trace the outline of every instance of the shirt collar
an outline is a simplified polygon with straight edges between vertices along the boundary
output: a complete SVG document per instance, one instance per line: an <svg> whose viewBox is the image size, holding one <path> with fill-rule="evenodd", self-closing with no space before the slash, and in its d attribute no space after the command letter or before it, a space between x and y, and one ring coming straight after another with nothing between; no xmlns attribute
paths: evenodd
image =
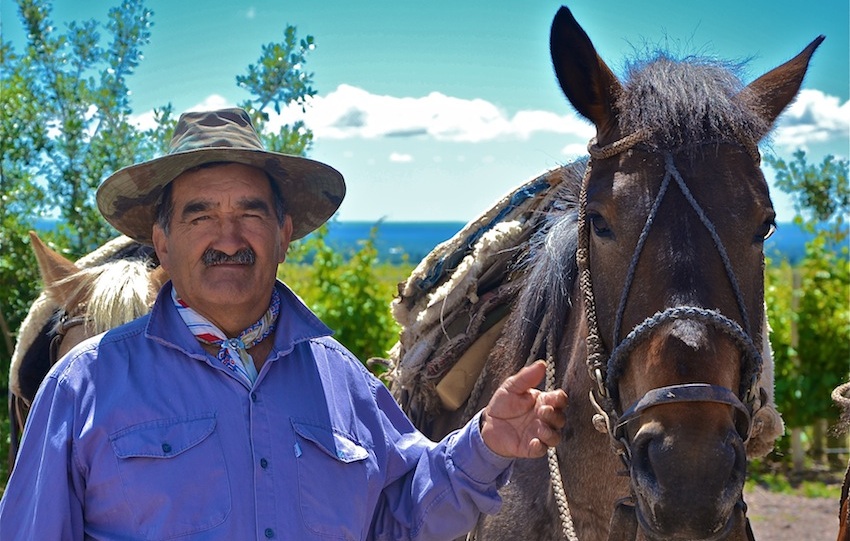
<svg viewBox="0 0 850 541"><path fill-rule="evenodd" d="M275 286L280 294L281 305L277 328L274 334L274 351L270 358L290 352L298 343L312 339L331 335L332 331L304 304L302 300L283 283L277 280ZM188 353L204 355L200 344L182 321L171 299L172 282L168 281L159 292L146 327L146 337L183 349Z"/></svg>

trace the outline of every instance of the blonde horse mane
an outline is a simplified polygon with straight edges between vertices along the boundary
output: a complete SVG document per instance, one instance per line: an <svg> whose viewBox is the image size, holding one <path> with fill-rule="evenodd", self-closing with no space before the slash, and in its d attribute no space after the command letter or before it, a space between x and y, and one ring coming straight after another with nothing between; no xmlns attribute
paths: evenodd
<svg viewBox="0 0 850 541"><path fill-rule="evenodd" d="M148 312L159 288L168 278L160 266L151 270L147 261L139 258L122 259L118 256L122 251L130 249L137 243L126 236L121 236L110 241L75 262L71 262L44 244L32 231L30 237L45 288L34 302L19 329L17 342L12 357L10 369L10 391L14 394L20 394L19 371L26 353L33 344L41 331L58 310L64 310L71 315L86 318L86 335L93 335L127 322Z"/></svg>
<svg viewBox="0 0 850 541"><path fill-rule="evenodd" d="M81 269L77 272L47 287L48 296L54 297L56 291L61 291L64 298L60 303L68 315L84 318L87 334L98 334L142 316L149 311L160 284L153 284L148 277L151 271L146 260L136 259L117 259L94 267Z"/></svg>

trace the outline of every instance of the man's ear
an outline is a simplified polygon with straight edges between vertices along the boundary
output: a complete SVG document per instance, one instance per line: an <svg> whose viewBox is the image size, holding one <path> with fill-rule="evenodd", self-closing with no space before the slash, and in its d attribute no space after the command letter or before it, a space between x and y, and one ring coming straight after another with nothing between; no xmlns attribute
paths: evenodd
<svg viewBox="0 0 850 541"><path fill-rule="evenodd" d="M168 250L167 237L163 229L158 224L154 224L152 231L152 239L155 251L162 267L167 271L169 270Z"/></svg>
<svg viewBox="0 0 850 541"><path fill-rule="evenodd" d="M291 216L287 214L284 219L284 223L280 227L280 253L278 259L278 263L282 263L286 260L286 255L291 239L293 228Z"/></svg>

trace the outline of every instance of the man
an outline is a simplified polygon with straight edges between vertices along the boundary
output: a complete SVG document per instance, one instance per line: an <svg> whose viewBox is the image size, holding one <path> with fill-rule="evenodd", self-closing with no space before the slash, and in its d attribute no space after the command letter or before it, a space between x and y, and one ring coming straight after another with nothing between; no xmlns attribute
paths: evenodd
<svg viewBox="0 0 850 541"><path fill-rule="evenodd" d="M97 193L98 206L110 224L134 239L152 244L171 279L162 289L149 315L82 343L57 364L43 384L32 408L16 466L0 506L0 540L152 539L451 539L471 529L480 512L495 512L499 506L498 488L506 482L513 457L538 457L559 441L567 399L562 391L543 393L533 388L544 376L541 362L508 379L485 409L467 425L437 444L426 439L407 420L383 385L330 336L329 331L275 275L291 239L301 238L330 218L346 192L341 174L322 163L265 151L245 111L233 109L181 115L167 156L120 170L102 184Z"/></svg>

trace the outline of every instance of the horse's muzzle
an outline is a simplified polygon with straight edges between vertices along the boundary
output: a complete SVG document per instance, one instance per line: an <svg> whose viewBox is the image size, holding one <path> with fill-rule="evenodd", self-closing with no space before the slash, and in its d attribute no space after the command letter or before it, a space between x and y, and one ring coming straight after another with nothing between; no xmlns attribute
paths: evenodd
<svg viewBox="0 0 850 541"><path fill-rule="evenodd" d="M726 538L736 515L735 510L742 504L741 495L746 473L746 455L742 439L732 425L718 437L692 430L676 431L665 430L658 422L651 422L639 429L632 444L631 476L638 520L645 533L652 539L708 541Z"/></svg>

